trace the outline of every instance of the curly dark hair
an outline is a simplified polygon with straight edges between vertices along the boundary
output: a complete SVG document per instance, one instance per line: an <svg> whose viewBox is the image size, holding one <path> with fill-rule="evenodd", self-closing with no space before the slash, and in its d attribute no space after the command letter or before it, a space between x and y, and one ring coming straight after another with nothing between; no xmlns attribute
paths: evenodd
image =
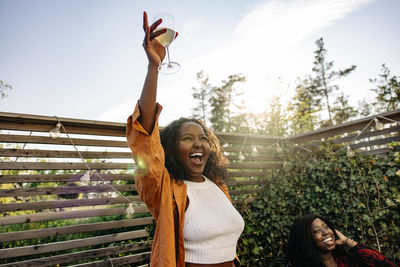
<svg viewBox="0 0 400 267"><path fill-rule="evenodd" d="M321 252L314 242L312 236L311 226L313 221L318 218L325 222L329 228L334 232L335 239L340 239L336 233L335 228L332 222L328 219L316 214L307 214L296 219L293 224L291 228L288 242L287 251L288 261L290 262L290 266L301 267L311 266L320 267L324 267L324 265L321 256ZM342 246L337 246L332 253L334 257L345 254L345 251Z"/></svg>
<svg viewBox="0 0 400 267"><path fill-rule="evenodd" d="M187 122L194 122L201 126L209 140L210 148L210 152L203 174L208 178L214 181L217 179L224 179L226 174L226 166L227 161L223 153L218 139L214 133L208 128L205 125L202 121L194 118L184 118L182 117L170 123L170 124L160 131L160 135L161 143L163 147L165 156L165 166L173 178L179 180L183 180L186 175L185 169L179 159L177 151L178 132L182 125Z"/></svg>

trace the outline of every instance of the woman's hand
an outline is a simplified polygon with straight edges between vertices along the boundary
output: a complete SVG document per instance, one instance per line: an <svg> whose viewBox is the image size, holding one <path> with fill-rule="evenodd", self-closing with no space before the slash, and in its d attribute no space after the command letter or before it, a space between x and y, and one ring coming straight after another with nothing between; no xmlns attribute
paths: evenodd
<svg viewBox="0 0 400 267"><path fill-rule="evenodd" d="M335 240L336 245L346 245L352 248L353 247L357 245L357 242L353 241L355 240L350 239L344 235L339 231L335 229L336 233L339 238L338 240Z"/></svg>
<svg viewBox="0 0 400 267"><path fill-rule="evenodd" d="M158 67L162 62L166 54L165 48L154 38L166 32L166 30L157 30L156 32L157 27L161 24L162 20L161 19L155 22L150 26L148 24L147 12L143 12L143 27L145 35L143 42L143 46L149 61L149 66L154 66Z"/></svg>

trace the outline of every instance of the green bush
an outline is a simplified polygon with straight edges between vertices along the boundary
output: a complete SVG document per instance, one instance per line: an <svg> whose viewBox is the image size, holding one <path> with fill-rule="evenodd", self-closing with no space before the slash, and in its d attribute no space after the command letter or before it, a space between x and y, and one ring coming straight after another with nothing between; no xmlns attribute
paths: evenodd
<svg viewBox="0 0 400 267"><path fill-rule="evenodd" d="M357 154L353 157L348 157L346 147L328 144L324 144L310 153L295 147L285 149L281 155L285 167L275 171L266 184L264 192L251 202L242 204L238 207L246 222L245 229L239 241L238 248L238 254L244 266L286 266L285 249L291 225L296 218L308 213L316 213L331 219L338 229L351 238L357 241L368 245L374 249L378 249L396 264L400 264L400 163L399 147L391 145L386 157L368 156Z"/></svg>

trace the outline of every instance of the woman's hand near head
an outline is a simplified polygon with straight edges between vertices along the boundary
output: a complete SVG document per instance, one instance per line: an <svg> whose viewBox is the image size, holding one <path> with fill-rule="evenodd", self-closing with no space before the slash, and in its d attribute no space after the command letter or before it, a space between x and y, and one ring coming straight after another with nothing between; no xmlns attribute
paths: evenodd
<svg viewBox="0 0 400 267"><path fill-rule="evenodd" d="M335 229L336 233L339 238L338 240L335 240L336 245L346 245L352 248L353 247L357 245L357 242L351 239L350 239L344 235L339 231Z"/></svg>
<svg viewBox="0 0 400 267"><path fill-rule="evenodd" d="M157 30L157 27L162 23L161 19L155 22L149 26L148 20L146 11L143 14L143 27L145 35L143 42L143 46L145 50L147 57L149 61L149 66L158 67L162 62L166 54L165 48L154 38L166 32L166 30Z"/></svg>

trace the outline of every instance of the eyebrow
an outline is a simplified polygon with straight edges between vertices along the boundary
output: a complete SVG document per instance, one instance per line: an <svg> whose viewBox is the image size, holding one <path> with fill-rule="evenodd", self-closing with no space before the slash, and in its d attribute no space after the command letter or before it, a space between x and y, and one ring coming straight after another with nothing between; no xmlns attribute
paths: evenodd
<svg viewBox="0 0 400 267"><path fill-rule="evenodd" d="M321 228L319 227L327 226L327 224L325 223L322 224L318 226L315 226L311 228L312 230L316 228Z"/></svg>
<svg viewBox="0 0 400 267"><path fill-rule="evenodd" d="M190 132L185 132L180 135L182 136L188 135L192 136L196 136L196 134L188 133ZM197 136L206 136L206 137L208 136L204 133L202 133L199 135Z"/></svg>

